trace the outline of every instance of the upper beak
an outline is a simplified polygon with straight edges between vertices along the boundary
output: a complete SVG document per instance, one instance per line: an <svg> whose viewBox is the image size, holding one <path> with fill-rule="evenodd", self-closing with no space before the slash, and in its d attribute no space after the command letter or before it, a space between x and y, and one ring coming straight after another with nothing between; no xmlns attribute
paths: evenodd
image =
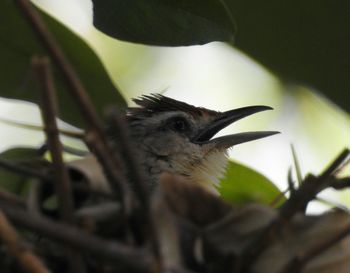
<svg viewBox="0 0 350 273"><path fill-rule="evenodd" d="M248 132L229 135L212 139L211 138L218 132L232 123L243 118L259 112L268 110L272 110L272 108L267 106L250 106L246 107L240 108L221 113L218 117L196 135L191 141L198 144L207 144L212 143L218 148L228 148L238 144L262 138L273 135L280 132L272 131Z"/></svg>

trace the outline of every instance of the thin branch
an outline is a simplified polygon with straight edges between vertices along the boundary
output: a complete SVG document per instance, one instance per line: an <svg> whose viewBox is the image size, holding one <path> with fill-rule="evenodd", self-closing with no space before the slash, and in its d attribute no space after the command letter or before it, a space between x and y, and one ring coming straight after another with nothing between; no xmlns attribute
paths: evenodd
<svg viewBox="0 0 350 273"><path fill-rule="evenodd" d="M343 177L345 178L341 178L333 179L335 180L331 182L331 187L337 190L346 189L346 188L350 188L350 177Z"/></svg>
<svg viewBox="0 0 350 273"><path fill-rule="evenodd" d="M53 167L55 186L58 197L61 216L65 221L72 222L73 220L73 211L74 207L70 180L67 169L64 163L62 155L63 151L62 145L59 139L59 133L56 120L57 114L57 107L55 95L56 92L54 87L52 75L48 58L46 57L33 57L32 64L37 76L41 91L41 103L40 105L48 147L51 155Z"/></svg>
<svg viewBox="0 0 350 273"><path fill-rule="evenodd" d="M293 159L296 175L299 187L301 185L303 178L302 179L302 174L298 158L296 153L295 148L293 144L291 144L291 148Z"/></svg>
<svg viewBox="0 0 350 273"><path fill-rule="evenodd" d="M25 247L25 245L23 241L8 221L4 213L0 209L0 238L4 243L7 247L10 253L16 258L18 262L24 270L30 273L50 273L43 263L37 256L33 254L29 247Z"/></svg>
<svg viewBox="0 0 350 273"><path fill-rule="evenodd" d="M63 151L69 154L70 154L82 157L88 156L90 153L91 155L91 153L85 150L83 150L72 147L65 145L63 145Z"/></svg>
<svg viewBox="0 0 350 273"><path fill-rule="evenodd" d="M147 273L154 272L154 262L152 256L147 253L145 249L137 249L118 243L108 240L101 239L93 235L88 234L81 229L65 224L52 221L37 215L31 215L28 217L27 211L20 209L14 207L1 201L0 204L0 209L2 209L9 219L17 225L46 236L65 246L71 247L83 253L91 254L102 260L107 260L119 266L125 267L130 273L137 272Z"/></svg>
<svg viewBox="0 0 350 273"><path fill-rule="evenodd" d="M65 145L62 142L62 150L66 153L78 156L83 157L87 156L91 154L89 151L85 150L79 149ZM42 153L42 157L45 154L48 149L47 144L48 143L44 143L40 148L40 149Z"/></svg>
<svg viewBox="0 0 350 273"><path fill-rule="evenodd" d="M20 197L14 194L4 191L0 191L0 200L3 200L7 202L12 204L13 206L17 206L21 208L25 208L26 206L26 201Z"/></svg>
<svg viewBox="0 0 350 273"><path fill-rule="evenodd" d="M89 220L100 221L113 218L117 221L117 215L120 214L121 209L120 204L113 202L106 202L104 203L88 207L84 207L76 211L75 216L79 219L81 219L88 218Z"/></svg>
<svg viewBox="0 0 350 273"><path fill-rule="evenodd" d="M136 152L133 147L128 134L128 128L125 120L116 109L109 109L108 117L109 117L110 130L117 136L118 140L117 145L123 156L124 161L127 168L130 180L133 184L136 195L141 204L140 208L139 218L140 224L144 224L146 226L143 230L145 238L149 238L155 257L157 257L161 268L161 261L157 230L152 215L149 195L149 187L146 183L146 180L136 156Z"/></svg>
<svg viewBox="0 0 350 273"><path fill-rule="evenodd" d="M347 159L348 160L350 160L350 151L348 148L343 150L341 154L337 157L335 161L333 161L327 169L322 173L320 177L327 177L331 175L335 172L340 171L338 170L342 167L345 167Z"/></svg>
<svg viewBox="0 0 350 273"><path fill-rule="evenodd" d="M114 155L111 153L113 150L108 143L107 145L100 141L99 135L94 131L87 132L85 137L85 141L87 145L92 151L96 156L96 157L101 164L108 180L111 184L111 187L116 196L118 196L121 198L125 215L130 215L132 207L132 194L125 178L121 171L122 170L121 165L122 167L121 161L117 157L116 152ZM117 164L114 162L118 162Z"/></svg>
<svg viewBox="0 0 350 273"><path fill-rule="evenodd" d="M297 212L304 208L309 202L315 198L318 193L328 187L331 187L331 176L347 158L350 152L348 149L345 149L322 174L318 177L311 175L307 176L299 188L292 192L290 197L281 208L279 212L279 216L264 229L263 229L258 237L246 249L242 258L244 268L249 268L250 262L258 257L268 243L269 244L273 240L272 235L279 229L293 218Z"/></svg>
<svg viewBox="0 0 350 273"><path fill-rule="evenodd" d="M41 102L40 106L48 148L52 159L54 178L56 191L58 198L58 205L62 219L67 222L72 223L74 219L73 214L74 208L74 204L71 183L67 168L63 160L63 147L60 141L56 117L58 116L58 112L56 98L56 93L49 61L48 57L37 57L39 56L33 58L32 63L34 69L41 89ZM70 254L67 255L69 260L70 267L70 271L80 273L86 272L86 271L81 254L69 250Z"/></svg>
<svg viewBox="0 0 350 273"><path fill-rule="evenodd" d="M285 203L282 207L280 211L280 219L291 219L299 210L303 208L320 192L326 188L331 187L331 183L329 182L333 179L329 179L334 172L339 169L339 168L348 157L350 153L349 149L345 149L319 177L315 177L311 175L305 178L305 180L302 184L290 197Z"/></svg>
<svg viewBox="0 0 350 273"><path fill-rule="evenodd" d="M311 249L305 253L296 257L285 266L283 270L282 269L280 273L287 273L298 272L310 261L340 241L350 234L350 225L348 225L342 230L327 241L323 241L321 240L319 244L315 246Z"/></svg>
<svg viewBox="0 0 350 273"><path fill-rule="evenodd" d="M290 191L289 188L279 193L269 204L270 207L275 208L282 200L282 199L286 198L286 194Z"/></svg>
<svg viewBox="0 0 350 273"><path fill-rule="evenodd" d="M42 182L50 184L52 184L52 179L51 175L35 170L35 169L24 166L21 164L16 164L12 162L6 160L0 159L0 168L4 169L13 173L20 176L29 176L27 177L37 178L38 180L33 181L35 184L35 181ZM76 190L93 195L111 199L115 199L115 195L102 191L89 188L87 185L78 184L74 184L73 187Z"/></svg>
<svg viewBox="0 0 350 273"><path fill-rule="evenodd" d="M21 128L37 131L42 132L44 128L40 125L36 125L12 120L1 117L0 118L0 122L1 122L8 125L15 126ZM60 128L58 130L60 134L70 138L83 139L84 135L84 133L76 131L69 130Z"/></svg>
<svg viewBox="0 0 350 273"><path fill-rule="evenodd" d="M326 198L322 198L317 196L315 199L317 201L329 207L330 209L335 208L339 210L343 211L347 213L350 213L350 210L344 205L340 203L334 202L336 201L327 200Z"/></svg>
<svg viewBox="0 0 350 273"><path fill-rule="evenodd" d="M125 178L118 172L116 170L122 170L120 160L114 155L110 153L111 149L106 137L103 127L92 103L76 72L66 57L53 36L48 29L38 13L31 4L29 0L16 0L20 10L27 19L42 44L47 50L58 68L62 73L68 83L71 94L83 116L89 125L89 129L87 135L87 142L96 154L108 177L114 191L121 193L120 197L121 197L124 209L126 213L129 213L131 209L131 202L132 196Z"/></svg>
<svg viewBox="0 0 350 273"><path fill-rule="evenodd" d="M41 212L41 201L40 203L42 188L42 184L40 183L33 183L31 186L30 190L26 199L27 202L25 207L23 208L27 208L30 214L40 214Z"/></svg>
<svg viewBox="0 0 350 273"><path fill-rule="evenodd" d="M18 175L33 177L37 178L44 181L49 181L50 178L44 173L40 171L35 170L32 168L26 167L22 165L18 164L16 164L7 160L0 159L0 168L1 168L14 173Z"/></svg>

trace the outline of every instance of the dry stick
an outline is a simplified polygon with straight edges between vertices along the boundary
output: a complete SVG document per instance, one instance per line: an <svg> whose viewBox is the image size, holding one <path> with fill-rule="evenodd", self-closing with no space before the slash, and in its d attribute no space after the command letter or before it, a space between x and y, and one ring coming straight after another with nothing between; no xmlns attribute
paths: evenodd
<svg viewBox="0 0 350 273"><path fill-rule="evenodd" d="M7 202L12 204L13 206L17 206L21 208L25 208L26 206L26 201L22 198L14 194L4 191L0 191L0 201L3 200Z"/></svg>
<svg viewBox="0 0 350 273"><path fill-rule="evenodd" d="M112 188L117 192L122 192L121 197L124 209L126 213L129 213L131 209L131 193L124 177L117 170L121 170L120 160L117 159L116 156L111 154L110 146L106 138L102 125L94 108L94 106L88 96L77 74L50 32L49 31L38 13L31 4L29 0L16 0L16 2L36 34L42 44L48 51L53 60L64 76L70 88L71 95L76 102L80 111L90 127L88 131L88 142L95 152L112 184Z"/></svg>
<svg viewBox="0 0 350 273"><path fill-rule="evenodd" d="M15 230L8 221L4 213L0 209L0 238L8 248L9 252L15 257L21 266L24 270L30 273L48 273L50 272L43 263L37 256L33 254L29 248L24 245L24 241L20 237Z"/></svg>
<svg viewBox="0 0 350 273"><path fill-rule="evenodd" d="M68 222L73 222L73 213L74 207L71 187L70 180L66 166L64 163L62 154L63 150L59 137L59 133L56 120L57 114L57 107L55 95L56 92L53 83L52 74L49 65L49 61L47 57L33 57L32 64L37 76L41 91L41 102L40 106L44 125L44 129L49 150L51 155L53 168L55 185L58 198L61 217Z"/></svg>
<svg viewBox="0 0 350 273"><path fill-rule="evenodd" d="M34 168L29 168L19 164L12 163L12 162L1 159L0 160L0 168L2 168L12 172L15 174L37 178L39 182L49 183L52 184L52 177L49 175L39 171L32 169ZM77 184L79 185L72 185L75 190L83 191L82 192L99 196L106 198L113 199L116 197L114 195L106 192L92 189L85 185Z"/></svg>
<svg viewBox="0 0 350 273"><path fill-rule="evenodd" d="M16 208L0 200L0 207L11 221L17 225L38 233L54 240L60 244L71 247L81 252L90 254L95 258L108 261L116 265L125 267L129 273L139 272L146 273L154 272L153 265L153 258L145 249L135 248L108 240L101 239L96 236L89 234L82 230L72 226L62 223L55 222L37 215L32 215L28 218L28 213L24 210Z"/></svg>
<svg viewBox="0 0 350 273"><path fill-rule="evenodd" d="M327 180L339 167L347 158L350 153L349 149L345 149L333 162L319 177L315 177L311 176L307 177L300 187L294 192L282 207L280 211L280 217L278 218L285 220L290 219L302 208L318 194L318 193L326 188L331 186Z"/></svg>
<svg viewBox="0 0 350 273"><path fill-rule="evenodd" d="M38 125L30 124L18 121L8 119L1 117L0 118L0 122L8 125L17 127L41 132L43 131L43 127L40 125ZM81 132L70 130L59 128L59 132L60 134L71 138L82 139L84 138L84 134Z"/></svg>
<svg viewBox="0 0 350 273"><path fill-rule="evenodd" d="M242 258L243 260L243 265L248 268L251 264L251 261L256 259L268 244L273 240L272 236L276 230L280 229L282 225L288 223L293 217L297 213L321 191L332 185L328 183L327 178L334 173L349 155L350 151L346 148L319 177L308 176L298 189L294 191L290 197L280 209L278 218L275 220L264 229L254 242L247 247ZM245 267L245 271L250 272Z"/></svg>
<svg viewBox="0 0 350 273"><path fill-rule="evenodd" d="M345 177L343 178L339 178L334 180L331 184L332 188L336 189L337 190L346 189L344 188L349 188L350 186L350 177Z"/></svg>
<svg viewBox="0 0 350 273"><path fill-rule="evenodd" d="M319 244L305 253L297 257L296 257L291 261L282 269L280 273L291 273L298 272L310 261L314 258L315 258L323 252L330 248L350 234L350 225L348 225L342 230L332 238L327 241L324 241Z"/></svg>
<svg viewBox="0 0 350 273"><path fill-rule="evenodd" d="M33 66L38 78L38 82L41 88L41 102L40 106L48 147L52 160L54 176L55 186L58 198L58 204L61 216L63 220L69 223L73 223L74 219L73 215L74 211L74 204L70 180L67 168L63 160L63 147L59 137L59 132L56 119L58 115L56 96L55 98L56 92L54 87L52 74L50 68L49 59L46 57L34 57L32 61ZM86 272L85 265L83 261L83 258L79 253L71 252L68 258L70 265L71 272Z"/></svg>
<svg viewBox="0 0 350 273"><path fill-rule="evenodd" d="M140 224L144 223L146 226L144 234L149 237L153 251L159 263L158 265L161 269L161 263L158 236L154 221L152 215L148 188L146 184L146 180L135 155L135 151L129 139L128 130L125 119L115 110L111 109L109 115L110 122L112 129L118 136L119 143L118 144L119 149L122 153L126 163L128 170L128 174L131 180L134 184L135 192L140 202L141 207L140 208L139 218Z"/></svg>
<svg viewBox="0 0 350 273"><path fill-rule="evenodd" d="M44 181L48 181L49 179L49 177L45 174L39 171L17 164L11 162L6 160L0 159L0 168L5 169L14 173L18 175L28 176L30 177L34 177Z"/></svg>

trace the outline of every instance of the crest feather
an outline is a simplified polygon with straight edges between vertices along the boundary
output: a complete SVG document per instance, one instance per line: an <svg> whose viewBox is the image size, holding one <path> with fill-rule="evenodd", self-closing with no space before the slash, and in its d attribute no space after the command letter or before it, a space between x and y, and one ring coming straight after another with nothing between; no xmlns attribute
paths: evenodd
<svg viewBox="0 0 350 273"><path fill-rule="evenodd" d="M126 115L130 118L144 118L149 117L156 114L164 112L177 111L182 111L187 113L195 117L210 116L216 116L219 112L200 107L196 107L187 103L180 101L164 96L160 94L153 94L149 95L144 95L138 98L132 100L141 107L129 107Z"/></svg>

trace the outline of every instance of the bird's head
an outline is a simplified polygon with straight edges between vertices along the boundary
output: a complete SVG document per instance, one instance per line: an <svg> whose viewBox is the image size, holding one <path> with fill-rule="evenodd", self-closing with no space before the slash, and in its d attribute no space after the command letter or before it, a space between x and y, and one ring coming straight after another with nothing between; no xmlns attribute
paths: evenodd
<svg viewBox="0 0 350 273"><path fill-rule="evenodd" d="M166 171L185 176L210 190L215 191L220 178L224 174L227 162L227 149L235 145L276 134L278 132L251 132L235 134L214 138L215 134L235 121L255 113L271 109L271 107L263 106L251 106L223 112L219 112L187 104L158 94L154 94L133 100L140 107L132 107L128 109L127 116L131 134L140 152L140 160L145 169L146 174L156 180L162 171Z"/></svg>

